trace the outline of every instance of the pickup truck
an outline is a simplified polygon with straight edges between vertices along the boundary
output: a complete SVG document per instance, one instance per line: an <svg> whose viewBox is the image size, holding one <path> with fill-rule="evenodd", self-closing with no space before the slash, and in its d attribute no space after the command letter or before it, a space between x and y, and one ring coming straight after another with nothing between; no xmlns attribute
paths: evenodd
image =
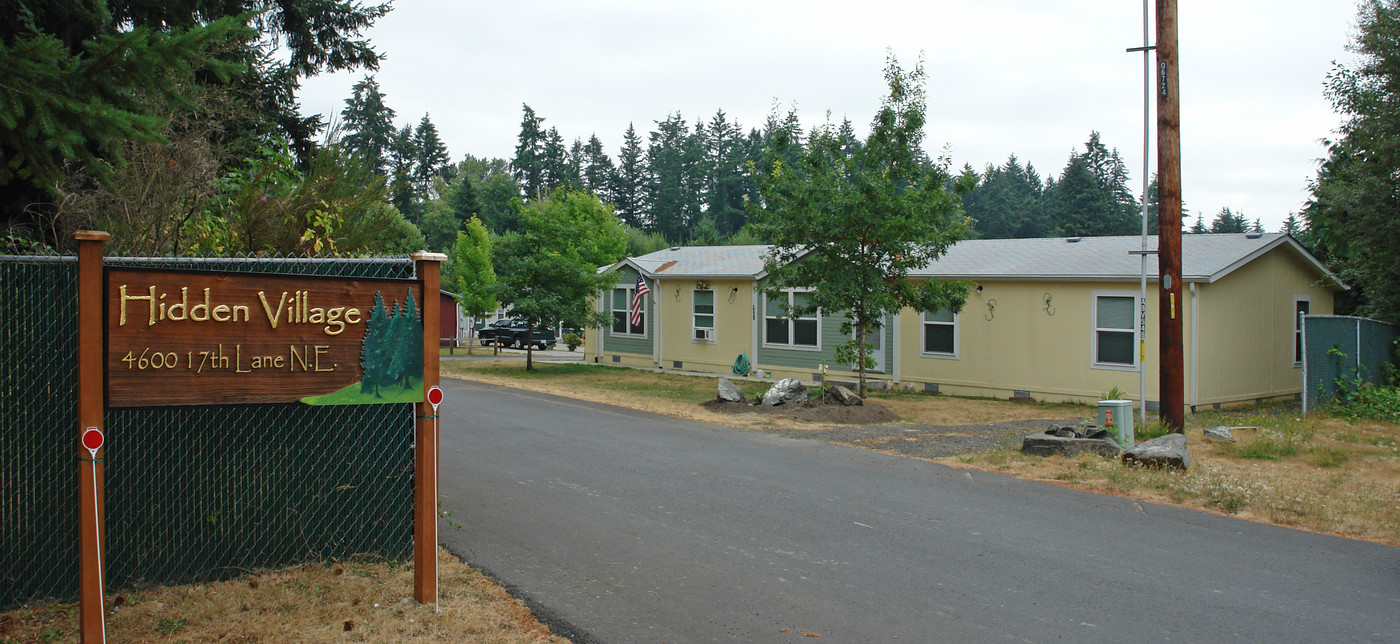
<svg viewBox="0 0 1400 644"><path fill-rule="evenodd" d="M495 345L505 347L527 348L530 344L541 350L553 347L557 343L554 331L550 329L533 329L533 335L522 320L504 319L490 323L477 332L478 342L483 346Z"/></svg>

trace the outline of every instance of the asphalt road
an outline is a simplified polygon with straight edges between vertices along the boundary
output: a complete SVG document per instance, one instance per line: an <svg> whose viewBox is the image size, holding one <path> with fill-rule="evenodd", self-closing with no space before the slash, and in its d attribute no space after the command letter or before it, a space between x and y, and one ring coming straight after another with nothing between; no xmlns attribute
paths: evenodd
<svg viewBox="0 0 1400 644"><path fill-rule="evenodd" d="M441 495L463 529L441 528L443 543L598 642L808 642L806 632L830 642L1101 641L1400 642L1400 549L1275 527L812 441L790 439L447 378L441 437Z"/></svg>

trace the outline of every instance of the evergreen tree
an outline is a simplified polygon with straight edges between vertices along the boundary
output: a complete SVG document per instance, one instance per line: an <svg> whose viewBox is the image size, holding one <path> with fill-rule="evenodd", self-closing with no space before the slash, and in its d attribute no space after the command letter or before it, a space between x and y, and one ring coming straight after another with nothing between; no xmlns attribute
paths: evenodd
<svg viewBox="0 0 1400 644"><path fill-rule="evenodd" d="M623 224L636 229L651 229L651 221L644 204L647 172L640 140L633 125L630 122L625 134L612 194L617 214Z"/></svg>
<svg viewBox="0 0 1400 644"><path fill-rule="evenodd" d="M1400 117L1400 9L1400 0L1361 0L1353 40L1348 47L1356 56L1351 67L1335 63L1325 85L1325 94L1341 119L1336 140L1329 143L1328 152L1312 185L1312 195L1303 211L1309 243L1317 254L1355 290L1361 303L1357 313L1400 324L1400 220Z"/></svg>
<svg viewBox="0 0 1400 644"><path fill-rule="evenodd" d="M837 135L840 142L842 152L848 156L853 156L858 153L863 144L855 133L853 125L849 118L844 118Z"/></svg>
<svg viewBox="0 0 1400 644"><path fill-rule="evenodd" d="M388 176L389 172L389 160L396 130L393 124L395 112L385 104L378 82L371 75L365 77L352 88L352 96L345 100L346 107L340 113L341 123L345 133L342 142L349 153L362 155L377 173Z"/></svg>
<svg viewBox="0 0 1400 644"><path fill-rule="evenodd" d="M680 241L688 239L690 227L696 220L701 210L700 186L702 182L701 165L701 149L696 137L692 135L683 117L677 112L656 123L657 129L650 134L646 158L649 176L645 189L645 197L653 228L669 240Z"/></svg>
<svg viewBox="0 0 1400 644"><path fill-rule="evenodd" d="M1282 224L1280 232L1297 238L1302 234L1302 230L1295 212L1289 212Z"/></svg>
<svg viewBox="0 0 1400 644"><path fill-rule="evenodd" d="M1193 224L1189 232L1192 234L1204 234L1209 232L1209 230L1204 223L1203 217L1203 213L1198 215L1195 224Z"/></svg>
<svg viewBox="0 0 1400 644"><path fill-rule="evenodd" d="M594 134L590 138L584 152L582 179L583 188L591 192L605 202L611 202L613 198L613 191L616 180L616 171L612 160L607 154L600 139Z"/></svg>
<svg viewBox="0 0 1400 644"><path fill-rule="evenodd" d="M571 185L569 169L568 152L563 139L557 128L551 127L543 135L543 164L542 193L535 195L526 194L528 199L541 199L546 197L557 188Z"/></svg>
<svg viewBox="0 0 1400 644"><path fill-rule="evenodd" d="M391 203L412 222L416 224L420 221L423 209L416 190L415 179L419 154L412 127L406 123L394 136L391 148L392 155L391 159L392 171L389 181Z"/></svg>
<svg viewBox="0 0 1400 644"><path fill-rule="evenodd" d="M433 180L445 172L450 162L450 156L428 114L426 112L413 133L413 158L412 174L415 190L419 199L425 202L435 197L433 193Z"/></svg>
<svg viewBox="0 0 1400 644"><path fill-rule="evenodd" d="M565 180L561 184L577 191L585 190L583 174L586 163L586 151L582 140L576 137L570 146L566 159L565 170Z"/></svg>
<svg viewBox="0 0 1400 644"><path fill-rule="evenodd" d="M1232 212L1230 208L1226 207L1222 207L1210 224L1208 232L1213 233L1242 233L1247 231L1247 226L1242 214Z"/></svg>
<svg viewBox="0 0 1400 644"><path fill-rule="evenodd" d="M1141 214L1136 201L1127 185L1128 178L1126 167L1116 149L1110 152L1102 143L1097 132L1092 132L1083 154L1071 153L1070 158L1055 187L1051 209L1054 226L1060 234L1068 236L1140 235Z"/></svg>
<svg viewBox="0 0 1400 644"><path fill-rule="evenodd" d="M480 210L472 177L465 173L461 173L447 199L449 207L459 221L467 222L478 215Z"/></svg>
<svg viewBox="0 0 1400 644"><path fill-rule="evenodd" d="M1055 187L1055 198L1054 207L1056 227L1060 235L1073 237L1111 234L1105 224L1105 216L1113 209L1109 195L1102 190L1093 174L1089 161L1084 155L1072 154L1068 163Z"/></svg>
<svg viewBox="0 0 1400 644"><path fill-rule="evenodd" d="M481 186L478 192L479 216L490 231L500 234L519 229L518 211L514 204L521 199L522 187L508 174L492 174Z"/></svg>
<svg viewBox="0 0 1400 644"><path fill-rule="evenodd" d="M219 96L218 129L207 132L208 143L221 151L219 171L255 155L258 147L277 135L289 141L302 165L312 162L312 139L322 126L319 116L301 117L295 95L301 79L322 72L378 67L379 55L358 35L389 10L389 6L352 3L279 3L257 0L138 2L62 2L53 0L0 3L0 135L0 228L49 220L59 213L54 191L64 175L78 173L103 184L113 180L107 169L123 165L122 154L138 145L167 145L163 131L176 115L209 114L210 96Z"/></svg>
<svg viewBox="0 0 1400 644"><path fill-rule="evenodd" d="M1002 167L988 167L974 189L963 196L964 212L974 220L973 230L981 238L1023 238L1045 236L1048 224L1045 217L1041 179L1032 166L1022 166L1013 154ZM965 175L971 171L970 167L964 170ZM976 181L974 173L969 179Z"/></svg>
<svg viewBox="0 0 1400 644"><path fill-rule="evenodd" d="M523 104L523 114L515 157L511 164L517 181L529 199L538 198L545 193L545 167L544 134L541 129L544 119L538 116L528 104Z"/></svg>
<svg viewBox="0 0 1400 644"><path fill-rule="evenodd" d="M496 310L497 304L494 293L497 280L491 262L491 243L486 228L478 218L472 216L459 234L453 250L456 267L456 282L457 302L468 316L479 319ZM470 354L472 345L468 344Z"/></svg>
<svg viewBox="0 0 1400 644"><path fill-rule="evenodd" d="M751 182L746 172L747 159L745 138L738 123L729 120L723 111L718 110L705 130L704 155L706 214L718 237L727 237L742 229L747 222L746 201L752 191Z"/></svg>

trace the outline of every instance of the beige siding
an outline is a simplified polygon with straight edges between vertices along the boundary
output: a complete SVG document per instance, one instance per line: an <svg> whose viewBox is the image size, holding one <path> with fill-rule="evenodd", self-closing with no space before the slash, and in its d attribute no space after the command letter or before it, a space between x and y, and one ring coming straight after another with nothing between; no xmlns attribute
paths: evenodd
<svg viewBox="0 0 1400 644"><path fill-rule="evenodd" d="M1217 282L1199 286L1201 302L1199 361L1197 376L1197 406L1290 396L1301 392L1301 369L1293 365L1293 310L1295 297L1307 297L1313 314L1333 313L1333 298L1331 289L1318 283L1318 275L1310 265L1290 250L1279 248L1234 271Z"/></svg>
<svg viewBox="0 0 1400 644"><path fill-rule="evenodd" d="M752 308L753 280L701 280L693 279L661 280L660 287L655 294L661 308L661 367L672 370L675 362L680 362L682 370L721 373L730 373L737 357L743 352L753 359L752 338ZM715 314L715 337L713 342L694 339L692 319L694 294L698 282L705 282L714 294Z"/></svg>
<svg viewBox="0 0 1400 644"><path fill-rule="evenodd" d="M958 351L956 359L922 355L923 320L918 312L904 311L900 320L900 376L902 381L937 384L943 393L1007 398L1020 390L1039 400L1092 402L1116 386L1129 398L1138 399L1138 373L1132 368L1095 366L1092 362L1092 298L1095 293L1137 296L1139 284L1124 282L982 282L983 292L972 291L957 321ZM1148 392L1156 392L1155 357L1150 351ZM1148 299L1149 322L1155 321L1156 301ZM1155 328L1149 327L1149 343L1156 337Z"/></svg>

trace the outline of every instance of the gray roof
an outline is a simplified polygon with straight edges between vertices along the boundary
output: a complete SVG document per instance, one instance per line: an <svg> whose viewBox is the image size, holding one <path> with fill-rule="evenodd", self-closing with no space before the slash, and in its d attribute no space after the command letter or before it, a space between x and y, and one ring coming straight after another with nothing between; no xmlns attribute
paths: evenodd
<svg viewBox="0 0 1400 644"><path fill-rule="evenodd" d="M957 279L1020 279L1070 281L1104 280L1111 281L1140 279L1141 257L1133 252L1142 250L1142 238L1138 236L1110 236L1106 237L967 240L958 243L931 265L911 273L915 276ZM1289 246L1322 273L1341 283L1289 235L1278 233L1254 234L1182 234L1182 278L1189 282L1213 282L1255 258L1281 245ZM1158 272L1157 255L1148 254L1147 271L1149 280L1154 280ZM1157 236L1148 236L1148 250L1157 250Z"/></svg>
<svg viewBox="0 0 1400 644"><path fill-rule="evenodd" d="M744 246L713 246L673 247L638 257L626 259L611 268L617 268L624 264L630 264L649 277L716 278L752 278L763 270L763 256L770 247L766 245L748 245Z"/></svg>
<svg viewBox="0 0 1400 644"><path fill-rule="evenodd" d="M911 276L956 279L1046 280L1063 281L1138 281L1141 267L1138 253L1142 247L1141 236L967 240L957 243L943 256L925 268L910 272ZM1184 281L1213 282L1255 258L1279 246L1287 246L1337 284L1342 283L1289 235L1278 233L1242 234L1186 234L1182 236L1182 273ZM716 278L760 276L763 271L763 256L770 246L736 246L678 247L624 260L608 269L630 264L649 277ZM1156 254L1148 254L1148 280L1155 281L1157 273ZM1157 250L1157 236L1148 237L1148 250Z"/></svg>

